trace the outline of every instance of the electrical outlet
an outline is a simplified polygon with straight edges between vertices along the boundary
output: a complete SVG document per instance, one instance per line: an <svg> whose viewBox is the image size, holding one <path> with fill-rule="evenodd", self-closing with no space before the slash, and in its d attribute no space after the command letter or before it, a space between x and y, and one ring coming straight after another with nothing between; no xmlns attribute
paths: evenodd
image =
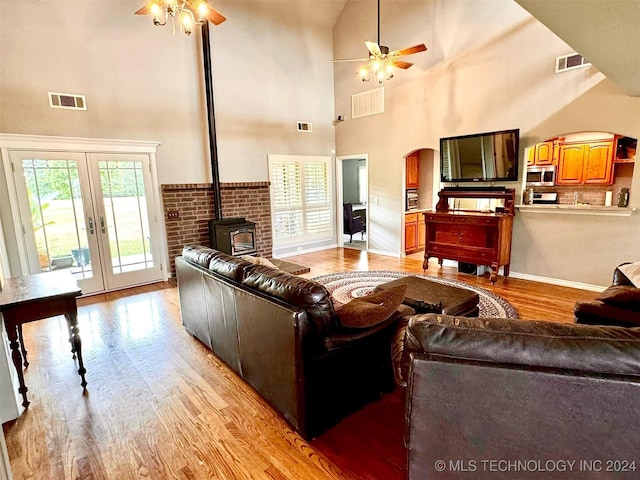
<svg viewBox="0 0 640 480"><path fill-rule="evenodd" d="M167 209L166 214L167 219L178 219L179 217L179 211L177 210L168 210Z"/></svg>

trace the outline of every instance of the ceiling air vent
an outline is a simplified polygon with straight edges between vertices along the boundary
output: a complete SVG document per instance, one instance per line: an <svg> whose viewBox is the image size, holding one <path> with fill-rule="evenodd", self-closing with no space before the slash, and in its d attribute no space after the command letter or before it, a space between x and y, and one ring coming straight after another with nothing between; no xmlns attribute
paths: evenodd
<svg viewBox="0 0 640 480"><path fill-rule="evenodd" d="M590 66L591 64L587 61L581 55L577 53L556 57L556 68L555 72L557 73L575 69L578 68Z"/></svg>
<svg viewBox="0 0 640 480"><path fill-rule="evenodd" d="M352 95L352 118L364 117L365 116L382 113L384 112L384 88L379 88L372 90L358 94Z"/></svg>
<svg viewBox="0 0 640 480"><path fill-rule="evenodd" d="M78 110L87 110L86 103L86 99L84 95L71 94L63 93L52 92L48 92L49 96L49 102L51 108L56 108Z"/></svg>
<svg viewBox="0 0 640 480"><path fill-rule="evenodd" d="M299 122L301 121L297 122L297 131L302 132L312 132L312 123L310 122Z"/></svg>

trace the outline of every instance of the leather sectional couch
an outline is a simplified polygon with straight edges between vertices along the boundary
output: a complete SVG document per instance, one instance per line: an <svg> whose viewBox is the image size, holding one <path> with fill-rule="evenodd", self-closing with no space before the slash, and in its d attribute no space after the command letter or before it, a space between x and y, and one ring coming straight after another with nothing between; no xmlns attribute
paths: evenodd
<svg viewBox="0 0 640 480"><path fill-rule="evenodd" d="M185 246L182 255L176 258L177 277L182 319L185 329L208 347L266 400L305 438L313 438L335 424L342 418L394 388L390 354L391 337L399 316L413 311L403 305L382 322L368 328L346 328L341 325L328 291L319 283L264 266L251 263L202 246Z"/></svg>
<svg viewBox="0 0 640 480"><path fill-rule="evenodd" d="M490 318L474 318L428 314L412 316L408 323L405 349L410 354L406 416L409 479L442 478L494 479L499 478L637 478L640 420L637 407L640 402L640 329L611 326L595 326Z"/></svg>
<svg viewBox="0 0 640 480"><path fill-rule="evenodd" d="M624 263L615 268L611 285L594 300L586 300L577 302L574 309L576 323L596 325L611 325L629 327L640 327L640 289L634 286L631 280L621 271L622 267L630 263Z"/></svg>

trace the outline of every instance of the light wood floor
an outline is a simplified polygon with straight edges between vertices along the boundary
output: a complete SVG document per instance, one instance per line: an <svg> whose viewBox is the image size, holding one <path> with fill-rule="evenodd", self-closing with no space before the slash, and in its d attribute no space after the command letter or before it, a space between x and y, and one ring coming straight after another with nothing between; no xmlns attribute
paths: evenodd
<svg viewBox="0 0 640 480"><path fill-rule="evenodd" d="M84 396L71 355L63 316L24 325L24 334L31 364L25 373L31 407L16 420L3 425L15 479L211 479L400 479L404 478L404 450L402 444L402 392L397 391L353 415L311 443L301 439L258 395L196 340L186 334L181 324L177 289L166 283L80 299L79 318L89 391ZM572 322L572 308L576 300L595 297L595 293L515 279L500 280L492 287L487 277L459 274L452 268L439 269L435 263L427 273L463 280L486 288L504 297L516 307L522 318ZM385 257L347 249L335 249L289 258L312 268L309 277L340 271L365 270L395 270L422 272L421 260Z"/></svg>

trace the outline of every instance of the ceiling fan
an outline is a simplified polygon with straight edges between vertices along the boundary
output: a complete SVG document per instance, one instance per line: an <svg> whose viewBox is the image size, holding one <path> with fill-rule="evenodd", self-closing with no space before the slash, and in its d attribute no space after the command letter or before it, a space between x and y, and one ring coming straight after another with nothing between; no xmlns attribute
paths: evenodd
<svg viewBox="0 0 640 480"><path fill-rule="evenodd" d="M400 57L428 50L424 44L420 44L390 52L388 47L380 44L380 0L377 0L377 42L367 41L364 42L369 52L369 58L339 59L333 60L333 62L368 62L359 69L359 71L362 81L369 81L372 76L380 83L393 77L393 68L407 69L414 64L398 59Z"/></svg>
<svg viewBox="0 0 640 480"><path fill-rule="evenodd" d="M153 23L157 26L162 26L166 24L168 17L172 17L172 22L177 17L185 34L190 35L192 24L201 24L207 21L217 25L225 21L226 17L212 7L204 0L153 0L134 13L140 15L153 15Z"/></svg>

